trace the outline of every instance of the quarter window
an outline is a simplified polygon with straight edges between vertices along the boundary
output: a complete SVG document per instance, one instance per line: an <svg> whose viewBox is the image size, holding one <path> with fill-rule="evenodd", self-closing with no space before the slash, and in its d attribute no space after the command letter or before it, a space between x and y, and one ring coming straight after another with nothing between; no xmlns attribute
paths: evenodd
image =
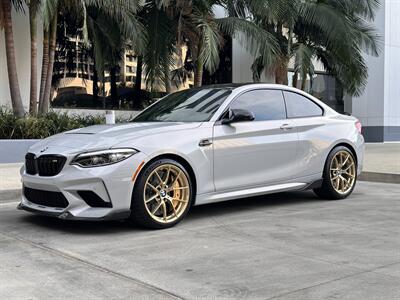
<svg viewBox="0 0 400 300"><path fill-rule="evenodd" d="M232 102L229 108L236 109L243 109L247 110L251 112L255 115L255 121L259 121L276 120L286 119L286 113L284 100L283 96L282 91L278 90L256 90L244 93Z"/></svg>
<svg viewBox="0 0 400 300"><path fill-rule="evenodd" d="M323 109L315 103L307 98L297 93L284 91L285 101L286 101L287 113L289 118L297 118L306 117L323 116Z"/></svg>

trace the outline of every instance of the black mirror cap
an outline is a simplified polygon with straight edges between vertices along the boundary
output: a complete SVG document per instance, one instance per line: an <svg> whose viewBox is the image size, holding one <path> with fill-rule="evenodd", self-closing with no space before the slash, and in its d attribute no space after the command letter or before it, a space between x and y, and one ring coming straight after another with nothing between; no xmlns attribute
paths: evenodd
<svg viewBox="0 0 400 300"><path fill-rule="evenodd" d="M237 122L254 121L255 117L253 113L247 110L243 109L229 109L224 117L221 121L222 124L229 124Z"/></svg>

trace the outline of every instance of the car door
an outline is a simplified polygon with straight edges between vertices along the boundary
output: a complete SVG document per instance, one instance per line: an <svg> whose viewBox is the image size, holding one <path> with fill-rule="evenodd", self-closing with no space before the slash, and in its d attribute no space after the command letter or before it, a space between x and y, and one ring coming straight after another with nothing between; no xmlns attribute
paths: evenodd
<svg viewBox="0 0 400 300"><path fill-rule="evenodd" d="M327 131L327 121L324 116L324 110L315 102L309 98L296 92L288 91L284 91L284 94L288 117L293 123L298 133L299 139L297 158L297 162L293 169L295 178L299 178L321 173L326 159L325 155L327 150L330 146L330 144L326 142L326 135L329 134L329 128Z"/></svg>
<svg viewBox="0 0 400 300"><path fill-rule="evenodd" d="M292 166L297 153L298 136L292 121L287 119L283 94L281 90L258 89L245 92L233 100L228 107L232 109L244 109L253 113L256 118L252 121L239 122L226 125L217 122L214 127L213 139L214 161L214 182L216 191L231 190L249 187L269 185L278 182L283 182L291 178L293 173Z"/></svg>

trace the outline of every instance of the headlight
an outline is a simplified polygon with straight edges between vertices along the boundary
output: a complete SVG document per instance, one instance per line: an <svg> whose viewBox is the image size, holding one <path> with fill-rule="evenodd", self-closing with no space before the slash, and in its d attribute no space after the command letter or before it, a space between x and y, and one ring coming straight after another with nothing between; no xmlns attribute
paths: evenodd
<svg viewBox="0 0 400 300"><path fill-rule="evenodd" d="M97 151L82 153L78 155L72 160L71 165L78 165L85 168L89 167L93 167L104 166L116 163L124 160L137 153L138 151L134 149L124 148L126 149L112 149Z"/></svg>

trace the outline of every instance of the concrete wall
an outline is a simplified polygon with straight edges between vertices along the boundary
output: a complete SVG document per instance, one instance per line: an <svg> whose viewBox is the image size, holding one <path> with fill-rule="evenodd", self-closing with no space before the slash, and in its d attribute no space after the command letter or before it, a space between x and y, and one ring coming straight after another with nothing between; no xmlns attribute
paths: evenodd
<svg viewBox="0 0 400 300"><path fill-rule="evenodd" d="M0 164L5 163L15 163L24 162L25 156L30 146L31 146L40 140L34 140L30 139L28 140L0 140Z"/></svg>
<svg viewBox="0 0 400 300"><path fill-rule="evenodd" d="M13 26L17 69L21 95L25 109L28 109L29 104L30 84L30 40L29 25L28 10L25 6L25 12L18 12L13 11ZM0 31L0 106L7 106L11 107L11 100L9 86L6 58L4 36L4 31ZM41 70L42 48L43 29L39 24L38 29L38 78L40 78ZM38 88L40 84L38 81Z"/></svg>
<svg viewBox="0 0 400 300"><path fill-rule="evenodd" d="M400 20L398 17L400 13L400 0L381 0L381 6L376 16L375 25L382 38L382 51L379 57L365 56L368 68L369 77L366 88L362 96L353 99L352 104L352 113L362 121L364 127L366 140L373 142L394 141L400 141L400 86L398 82L398 73L400 70L400 33L398 29L400 26Z"/></svg>
<svg viewBox="0 0 400 300"><path fill-rule="evenodd" d="M65 113L70 116L76 115L85 116L89 115L96 116L100 116L105 118L106 110L98 109L79 109L59 108L53 108L52 110L59 113ZM116 119L128 120L131 119L139 113L141 111L121 110L115 110L115 115Z"/></svg>
<svg viewBox="0 0 400 300"><path fill-rule="evenodd" d="M395 140L400 141L400 86L399 82L400 62L400 30L399 32L400 24L400 0L385 0L385 41L384 45L385 49L385 96L384 119L384 124L385 128L384 133L384 141L390 141Z"/></svg>
<svg viewBox="0 0 400 300"><path fill-rule="evenodd" d="M376 141L383 138L382 134L384 123L384 107L385 97L384 93L385 75L385 53L383 50L379 57L373 57L365 54L365 58L369 74L368 81L364 93L359 97L354 97L352 103L352 114L358 118L362 122L366 136L369 140ZM385 3L382 3L381 7L376 16L375 25L379 33L382 37L383 42L385 39Z"/></svg>

